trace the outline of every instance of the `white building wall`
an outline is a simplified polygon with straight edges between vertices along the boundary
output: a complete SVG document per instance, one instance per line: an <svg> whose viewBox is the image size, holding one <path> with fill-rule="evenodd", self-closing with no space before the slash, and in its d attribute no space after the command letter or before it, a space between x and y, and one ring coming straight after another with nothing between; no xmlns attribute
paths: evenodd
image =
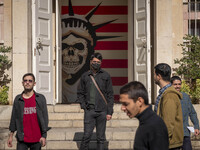
<svg viewBox="0 0 200 150"><path fill-rule="evenodd" d="M31 19L30 21L31 15L31 1L23 0L13 0L12 3L12 8L13 24L12 28L13 36L12 35L13 43L13 78L12 76L13 82L13 97L22 92L23 90L22 83L21 85L22 77L23 75L28 72L32 72L32 67L31 69L32 64L31 53Z"/></svg>
<svg viewBox="0 0 200 150"><path fill-rule="evenodd" d="M163 0L157 0L155 4L156 9L155 16L156 16L155 21L155 43L154 58L154 62L155 62L154 66L159 63L165 63L169 64L172 68L178 66L174 64L174 59L176 58L180 58L181 56L181 51L182 53L181 47L178 46L178 44L182 43L183 33L183 1L181 0L167 0L169 1ZM155 96L157 96L157 92L159 88L154 85L157 90L153 90L155 91Z"/></svg>

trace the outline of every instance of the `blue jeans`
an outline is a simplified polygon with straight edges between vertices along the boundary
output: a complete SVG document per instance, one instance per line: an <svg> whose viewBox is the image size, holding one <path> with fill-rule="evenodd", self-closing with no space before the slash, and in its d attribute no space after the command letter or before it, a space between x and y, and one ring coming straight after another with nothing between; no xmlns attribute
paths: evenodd
<svg viewBox="0 0 200 150"><path fill-rule="evenodd" d="M85 110L84 117L84 133L81 144L80 150L88 150L89 148L89 143L91 139L91 137L93 133L94 127L96 126L97 145L97 150L104 150L105 133L106 127L106 112L95 112L94 109L89 109L91 110Z"/></svg>
<svg viewBox="0 0 200 150"><path fill-rule="evenodd" d="M29 147L30 149L31 150L41 150L41 143L39 142L34 143L30 143L22 142L18 141L17 144L17 150L28 150Z"/></svg>
<svg viewBox="0 0 200 150"><path fill-rule="evenodd" d="M192 148L190 136L184 136L183 146L183 150L192 150Z"/></svg>

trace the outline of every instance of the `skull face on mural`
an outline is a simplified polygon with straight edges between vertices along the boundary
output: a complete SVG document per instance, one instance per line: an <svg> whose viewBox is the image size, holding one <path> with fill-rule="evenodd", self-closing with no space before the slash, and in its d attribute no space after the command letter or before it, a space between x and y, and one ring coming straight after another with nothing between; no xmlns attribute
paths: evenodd
<svg viewBox="0 0 200 150"><path fill-rule="evenodd" d="M86 61L88 54L88 49L87 45L88 43L85 39L76 37L75 35L71 34L69 36L62 41L62 68L65 73L70 74L75 74L83 67L86 62Z"/></svg>
<svg viewBox="0 0 200 150"><path fill-rule="evenodd" d="M83 19L79 16L72 17L68 15L64 15L62 21L63 19L62 26L62 30L63 34L62 39L62 67L63 73L66 77L66 78L65 82L70 85L73 85L80 77L85 71L89 70L89 60L90 56L94 53L94 41L96 42L95 34L94 29L88 29L92 27L90 23ZM77 17L79 18L81 19L77 19Z"/></svg>

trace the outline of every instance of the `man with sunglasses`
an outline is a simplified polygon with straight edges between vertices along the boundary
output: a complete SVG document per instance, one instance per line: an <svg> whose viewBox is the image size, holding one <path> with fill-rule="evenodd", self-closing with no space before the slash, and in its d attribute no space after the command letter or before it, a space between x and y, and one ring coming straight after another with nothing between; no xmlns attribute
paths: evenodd
<svg viewBox="0 0 200 150"><path fill-rule="evenodd" d="M36 83L35 81L35 77L32 73L28 73L23 76L22 81L23 79L22 84L24 88L24 91L20 94L16 96L14 102L12 112L9 129L10 131L7 143L8 147L12 147L13 135L15 131L17 131L16 135L17 141L17 150L28 150L29 147L30 149L31 150L41 150L41 146L42 147L46 145L46 141L48 126L48 115L46 101L45 97L41 94L35 92L33 89Z"/></svg>

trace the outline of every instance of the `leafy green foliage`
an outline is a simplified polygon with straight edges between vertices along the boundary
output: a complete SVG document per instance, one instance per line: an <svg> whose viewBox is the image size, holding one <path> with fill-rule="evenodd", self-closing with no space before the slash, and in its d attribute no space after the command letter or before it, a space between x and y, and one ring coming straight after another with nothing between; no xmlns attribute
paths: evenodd
<svg viewBox="0 0 200 150"><path fill-rule="evenodd" d="M191 91L189 86L190 85L186 84L185 80L182 80L181 91L187 93L189 95L190 95L190 91Z"/></svg>
<svg viewBox="0 0 200 150"><path fill-rule="evenodd" d="M10 84L11 79L7 77L10 75L6 74L6 72L4 71L8 70L9 70L9 69L12 65L12 63L9 59L7 55L7 53L10 53L12 48L10 47L9 47L4 46L0 47L0 86L3 86L8 84L9 82Z"/></svg>
<svg viewBox="0 0 200 150"><path fill-rule="evenodd" d="M9 103L8 100L8 93L9 87L7 86L3 86L1 87L0 88L0 104L7 105Z"/></svg>
<svg viewBox="0 0 200 150"><path fill-rule="evenodd" d="M195 79L200 79L200 41L199 37L194 36L186 35L187 36L183 38L186 42L182 44L178 45L182 47L182 51L183 57L180 59L176 59L174 60L175 64L179 64L180 65L179 67L174 69L179 75L183 75L186 80Z"/></svg>
<svg viewBox="0 0 200 150"><path fill-rule="evenodd" d="M195 104L199 103L200 95L200 79L197 79L197 86L195 90L193 91L191 90L189 85L187 84L185 80L182 80L182 82L181 91L187 93L189 95L190 95L191 100L193 104Z"/></svg>
<svg viewBox="0 0 200 150"><path fill-rule="evenodd" d="M184 42L184 43L178 45L182 47L182 53L183 57L180 59L175 59L174 62L175 64L179 64L179 67L172 69L185 80L185 84L186 84L189 86L190 90L189 94L191 97L193 102L195 103L199 103L200 97L199 98L200 93L200 92L197 88L197 79L200 79L200 38L196 36L187 35L183 38ZM199 93L197 93L198 91Z"/></svg>
<svg viewBox="0 0 200 150"><path fill-rule="evenodd" d="M4 46L0 46L0 104L8 104L8 94L9 86L8 88L7 84L10 83L11 79L10 80L8 73L7 75L6 71L9 70L12 65L12 63L9 59L7 54L11 52L12 48L10 47Z"/></svg>

